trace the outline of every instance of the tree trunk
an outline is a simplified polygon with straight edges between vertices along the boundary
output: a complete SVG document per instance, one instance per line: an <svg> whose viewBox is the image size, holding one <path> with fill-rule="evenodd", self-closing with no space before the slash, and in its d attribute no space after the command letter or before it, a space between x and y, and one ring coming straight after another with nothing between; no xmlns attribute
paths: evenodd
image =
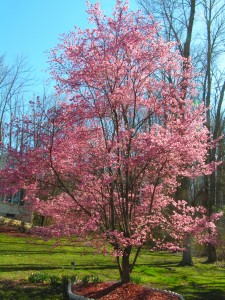
<svg viewBox="0 0 225 300"><path fill-rule="evenodd" d="M207 246L207 252L208 258L206 262L207 263L213 263L217 261L216 247L212 244L210 242Z"/></svg>
<svg viewBox="0 0 225 300"><path fill-rule="evenodd" d="M184 238L183 242L183 246L185 249L182 253L182 259L180 263L178 264L181 266L192 266L194 265L192 260L191 241L191 237L189 234ZM181 186L178 188L176 197L178 201L178 199L182 199L186 200L189 204L191 204L190 197L190 179L188 178L183 178L181 182Z"/></svg>
<svg viewBox="0 0 225 300"><path fill-rule="evenodd" d="M120 273L121 284L122 283L126 283L130 282L131 278L130 275L130 271L129 256L125 254L124 254L122 258L122 269Z"/></svg>
<svg viewBox="0 0 225 300"><path fill-rule="evenodd" d="M213 212L213 208L215 193L215 186L213 180L212 174L211 176L205 176L205 198L207 211L208 217L209 219ZM206 244L207 255L208 257L206 263L213 263L217 261L217 258L216 247L210 242ZM208 231L209 235L211 234L210 229Z"/></svg>
<svg viewBox="0 0 225 300"><path fill-rule="evenodd" d="M130 259L130 255L132 247L127 247L123 252L123 256L121 258L121 263L119 257L117 257L117 261L119 268L120 275L120 279L121 283L127 283L131 281L131 275L130 277L131 272Z"/></svg>
<svg viewBox="0 0 225 300"><path fill-rule="evenodd" d="M184 245L185 250L183 250L182 257L182 259L180 263L179 262L179 266L192 266L194 265L192 259L191 242L191 238L189 234L188 236L186 236L183 242L183 247Z"/></svg>

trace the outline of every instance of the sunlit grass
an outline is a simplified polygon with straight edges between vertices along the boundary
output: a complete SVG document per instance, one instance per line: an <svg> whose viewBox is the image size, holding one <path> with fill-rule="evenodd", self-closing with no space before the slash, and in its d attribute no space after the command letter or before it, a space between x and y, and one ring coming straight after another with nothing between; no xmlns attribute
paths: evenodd
<svg viewBox="0 0 225 300"><path fill-rule="evenodd" d="M91 272L94 274L101 273L104 277L108 275L109 279L114 279L118 277L116 266L110 257L104 257L101 255L95 255L95 250L91 247L83 247L79 245L74 246L66 245L54 247L54 243L50 241L46 242L32 238L21 238L8 236L2 234L0 237L0 279L25 279L31 272L40 271L57 275L69 275L75 272L71 268L71 262L75 262L75 267L76 273L82 276Z"/></svg>
<svg viewBox="0 0 225 300"><path fill-rule="evenodd" d="M89 246L82 246L79 242L72 245L65 241L62 246L54 247L54 241L46 242L35 238L27 237L14 237L4 234L0 234L0 281L7 280L26 280L31 273L42 272L51 275L56 275L60 276L67 275L69 276L75 273L81 278L86 275L92 274L98 276L101 280L106 281L119 280L119 276L115 261L115 259L109 256L96 255L94 249ZM218 263L211 265L203 264L204 258L194 258L194 267L177 267L181 258L179 254L171 254L164 252L158 252L152 253L146 249L142 251L132 274L135 282L153 287L171 290L181 294L185 297L185 300L205 299L212 300L225 300L225 263ZM52 291L47 291L45 286L44 299L51 299L46 295ZM71 262L75 262L75 267L72 271ZM40 293L44 287L38 287ZM64 299L54 296L52 299ZM8 297L2 299L10 299L11 296ZM35 299L39 297L36 294Z"/></svg>

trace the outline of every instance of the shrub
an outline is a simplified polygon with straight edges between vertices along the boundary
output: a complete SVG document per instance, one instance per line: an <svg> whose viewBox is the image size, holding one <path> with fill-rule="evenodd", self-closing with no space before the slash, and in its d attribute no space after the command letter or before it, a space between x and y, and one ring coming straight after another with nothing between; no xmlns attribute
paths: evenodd
<svg viewBox="0 0 225 300"><path fill-rule="evenodd" d="M61 284L63 291L64 295L67 295L67 290L69 282L69 277L67 275L63 275L61 279Z"/></svg>
<svg viewBox="0 0 225 300"><path fill-rule="evenodd" d="M74 274L70 276L70 280L72 283L76 283L78 280L78 276L75 274Z"/></svg>
<svg viewBox="0 0 225 300"><path fill-rule="evenodd" d="M96 284L100 282L99 277L96 275L86 275L82 278L82 282L84 286L88 285L88 283L92 283Z"/></svg>
<svg viewBox="0 0 225 300"><path fill-rule="evenodd" d="M28 281L32 283L42 283L47 281L48 279L48 275L44 273L39 272L37 273L31 273L28 277Z"/></svg>
<svg viewBox="0 0 225 300"><path fill-rule="evenodd" d="M91 275L91 281L95 284L99 283L100 281L99 277L96 275Z"/></svg>
<svg viewBox="0 0 225 300"><path fill-rule="evenodd" d="M141 277L137 276L132 276L131 279L131 281L137 284L140 284L141 282Z"/></svg>
<svg viewBox="0 0 225 300"><path fill-rule="evenodd" d="M61 287L61 278L59 276L55 275L53 275L49 276L49 278L50 286L55 289L59 289L57 288Z"/></svg>
<svg viewBox="0 0 225 300"><path fill-rule="evenodd" d="M88 285L89 281L90 283L90 275L85 275L82 279L83 286L84 284L85 286Z"/></svg>

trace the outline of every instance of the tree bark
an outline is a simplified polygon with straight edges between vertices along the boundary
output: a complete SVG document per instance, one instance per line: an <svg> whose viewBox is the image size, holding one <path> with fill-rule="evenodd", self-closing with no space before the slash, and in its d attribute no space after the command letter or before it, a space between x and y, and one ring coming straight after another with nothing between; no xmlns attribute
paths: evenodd
<svg viewBox="0 0 225 300"><path fill-rule="evenodd" d="M130 274L130 268L129 259L129 255L123 254L122 261L122 268L120 272L120 277L121 283L126 283L130 282L131 279Z"/></svg>
<svg viewBox="0 0 225 300"><path fill-rule="evenodd" d="M189 234L188 236L186 236L183 242L183 247L184 245L185 250L183 250L182 257L182 259L180 263L179 262L179 266L192 266L194 265L192 259L191 242L191 238Z"/></svg>
<svg viewBox="0 0 225 300"><path fill-rule="evenodd" d="M130 259L130 255L132 247L127 247L123 252L123 256L121 258L121 264L120 262L120 258L118 257L117 256L117 261L119 269L120 275L120 282L123 283L127 283L131 281L131 272Z"/></svg>
<svg viewBox="0 0 225 300"><path fill-rule="evenodd" d="M217 261L217 257L216 248L213 244L209 243L207 246L207 252L208 258L206 262L207 263L213 263Z"/></svg>
<svg viewBox="0 0 225 300"><path fill-rule="evenodd" d="M180 263L178 264L181 266L193 266L192 254L191 247L191 237L189 234L184 238L183 242L183 246L185 249L182 253L182 259ZM178 188L176 198L179 199L183 199L190 203L190 179L188 178L183 178L181 184L182 185Z"/></svg>

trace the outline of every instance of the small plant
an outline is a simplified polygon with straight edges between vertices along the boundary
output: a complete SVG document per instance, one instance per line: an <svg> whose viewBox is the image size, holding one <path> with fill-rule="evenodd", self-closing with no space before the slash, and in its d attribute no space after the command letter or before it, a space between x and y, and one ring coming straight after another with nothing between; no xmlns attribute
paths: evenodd
<svg viewBox="0 0 225 300"><path fill-rule="evenodd" d="M138 276L132 276L131 279L131 281L137 284L140 284L141 282L141 278Z"/></svg>
<svg viewBox="0 0 225 300"><path fill-rule="evenodd" d="M72 283L76 283L78 280L78 276L75 274L74 274L70 276L70 280Z"/></svg>
<svg viewBox="0 0 225 300"><path fill-rule="evenodd" d="M96 284L100 282L100 280L98 276L96 275L86 275L82 278L82 282L85 287L86 285L87 287L88 283L92 283Z"/></svg>
<svg viewBox="0 0 225 300"><path fill-rule="evenodd" d="M58 286L61 286L61 278L59 276L55 275L51 275L49 278L50 286L55 289L60 287Z"/></svg>
<svg viewBox="0 0 225 300"><path fill-rule="evenodd" d="M31 273L28 277L28 281L32 283L42 283L47 281L48 279L48 275L44 273L38 272L40 273Z"/></svg>
<svg viewBox="0 0 225 300"><path fill-rule="evenodd" d="M67 275L63 275L65 276L62 276L61 280L61 284L63 291L64 295L67 295L67 290L69 282L69 277Z"/></svg>
<svg viewBox="0 0 225 300"><path fill-rule="evenodd" d="M95 284L99 283L100 281L99 277L96 275L91 275L91 281Z"/></svg>
<svg viewBox="0 0 225 300"><path fill-rule="evenodd" d="M91 277L90 275L86 275L82 278L82 282L84 286L87 286L90 281Z"/></svg>

